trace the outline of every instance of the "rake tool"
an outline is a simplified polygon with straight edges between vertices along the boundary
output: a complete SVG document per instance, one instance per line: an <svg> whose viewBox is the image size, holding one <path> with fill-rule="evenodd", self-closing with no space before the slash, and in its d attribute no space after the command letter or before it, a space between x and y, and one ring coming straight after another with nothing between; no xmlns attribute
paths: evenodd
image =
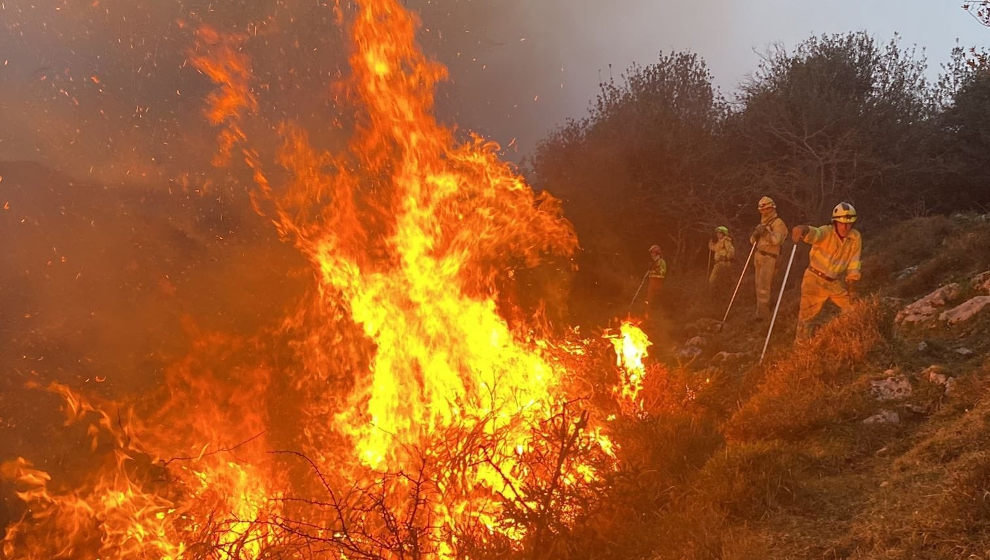
<svg viewBox="0 0 990 560"><path fill-rule="evenodd" d="M792 250L778 296L769 327L766 339L760 357L760 363L762 363L773 329L776 317L778 312L784 289L786 284L796 251L797 246L796 244L792 246Z"/></svg>
<svg viewBox="0 0 990 560"><path fill-rule="evenodd" d="M729 303L722 320L718 326L717 330L719 333L722 329L733 304L744 276L748 268L750 262L755 251L756 244L755 242L751 245L751 249L748 256L736 285Z"/></svg>
<svg viewBox="0 0 990 560"><path fill-rule="evenodd" d="M706 267L706 276L705 278L707 282L710 279L711 275L711 265L712 255L713 251L709 246L708 257L708 261Z"/></svg>
<svg viewBox="0 0 990 560"><path fill-rule="evenodd" d="M631 301L630 300L629 308L627 312L631 312L633 305L646 282L650 274L651 270L648 270L644 276Z"/></svg>

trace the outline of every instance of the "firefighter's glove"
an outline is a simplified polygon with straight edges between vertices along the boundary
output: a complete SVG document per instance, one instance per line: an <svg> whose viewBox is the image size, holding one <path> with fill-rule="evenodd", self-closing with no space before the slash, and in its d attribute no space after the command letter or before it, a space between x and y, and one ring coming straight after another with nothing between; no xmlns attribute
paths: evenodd
<svg viewBox="0 0 990 560"><path fill-rule="evenodd" d="M795 244L802 240L809 230L809 226L805 225L795 226L792 230L792 239Z"/></svg>
<svg viewBox="0 0 990 560"><path fill-rule="evenodd" d="M849 295L851 299L858 299L859 291L858 280L846 280L846 288Z"/></svg>
<svg viewBox="0 0 990 560"><path fill-rule="evenodd" d="M752 236L754 239L758 239L764 235L767 231L766 226L762 224L758 224L754 229Z"/></svg>

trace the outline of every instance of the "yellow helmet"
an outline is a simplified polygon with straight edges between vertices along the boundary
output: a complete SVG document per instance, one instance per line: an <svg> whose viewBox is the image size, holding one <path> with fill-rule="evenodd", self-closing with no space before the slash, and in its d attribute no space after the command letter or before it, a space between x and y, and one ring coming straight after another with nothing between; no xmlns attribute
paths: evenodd
<svg viewBox="0 0 990 560"><path fill-rule="evenodd" d="M659 245L655 244L649 248L649 252L652 254L659 254L661 253L661 249Z"/></svg>
<svg viewBox="0 0 990 560"><path fill-rule="evenodd" d="M719 226L715 228L715 231L721 233L725 235L729 235L729 229L725 226Z"/></svg>
<svg viewBox="0 0 990 560"><path fill-rule="evenodd" d="M832 212L832 220L842 223L854 223L857 219L857 214L855 209L849 202L841 202L835 206Z"/></svg>
<svg viewBox="0 0 990 560"><path fill-rule="evenodd" d="M776 207L775 203L772 198L767 196L763 196L758 203L758 210L762 210L766 208L774 208Z"/></svg>

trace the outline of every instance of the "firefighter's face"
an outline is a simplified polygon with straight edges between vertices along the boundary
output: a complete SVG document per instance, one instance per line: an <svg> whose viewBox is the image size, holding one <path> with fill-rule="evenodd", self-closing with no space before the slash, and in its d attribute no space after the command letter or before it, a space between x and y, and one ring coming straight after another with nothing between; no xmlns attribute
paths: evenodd
<svg viewBox="0 0 990 560"><path fill-rule="evenodd" d="M851 223L836 222L836 231L840 237L846 237L853 228L853 224Z"/></svg>

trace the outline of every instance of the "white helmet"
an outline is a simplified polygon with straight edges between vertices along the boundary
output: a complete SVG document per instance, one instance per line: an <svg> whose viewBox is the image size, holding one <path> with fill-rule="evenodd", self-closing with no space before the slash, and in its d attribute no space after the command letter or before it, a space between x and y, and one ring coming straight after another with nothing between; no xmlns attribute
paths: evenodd
<svg viewBox="0 0 990 560"><path fill-rule="evenodd" d="M835 206L832 212L832 220L842 223L854 223L857 219L857 213L854 207L849 202L841 202Z"/></svg>

